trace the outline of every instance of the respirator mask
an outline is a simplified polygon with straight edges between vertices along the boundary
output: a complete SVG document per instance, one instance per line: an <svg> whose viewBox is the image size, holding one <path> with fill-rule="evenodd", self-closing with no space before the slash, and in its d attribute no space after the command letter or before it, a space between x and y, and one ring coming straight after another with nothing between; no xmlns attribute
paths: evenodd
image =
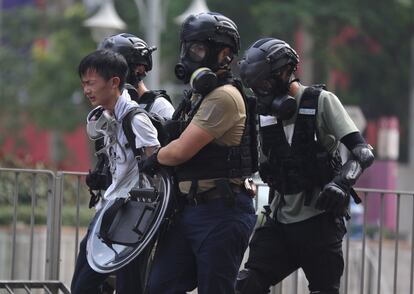
<svg viewBox="0 0 414 294"><path fill-rule="evenodd" d="M257 97L257 113L260 115L274 115L277 119L286 120L290 119L295 113L297 108L297 104L296 100L292 97L288 95L289 90L290 82L286 82L279 78L269 78L269 79L260 81L258 84L251 88Z"/></svg>
<svg viewBox="0 0 414 294"><path fill-rule="evenodd" d="M210 64L214 64L215 60L209 60L217 56L209 47L206 42L194 41L189 42L183 42L181 46L181 50L179 63L175 67L175 74L178 79L183 81L185 84L189 83L192 75L195 71L201 67L204 67Z"/></svg>
<svg viewBox="0 0 414 294"><path fill-rule="evenodd" d="M127 61L129 67L128 69L129 71L127 79L128 83L137 87L138 83L143 80L147 76L147 72L151 70L152 66L152 59L151 55L155 50L156 52L157 48L153 46L146 48L129 48L125 49L124 54L123 54ZM145 69L141 72L138 68L141 64Z"/></svg>

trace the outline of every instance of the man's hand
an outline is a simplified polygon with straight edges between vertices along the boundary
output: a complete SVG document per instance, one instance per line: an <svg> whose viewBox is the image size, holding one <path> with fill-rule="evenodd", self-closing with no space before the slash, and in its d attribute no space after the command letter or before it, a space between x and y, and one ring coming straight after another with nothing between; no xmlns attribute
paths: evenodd
<svg viewBox="0 0 414 294"><path fill-rule="evenodd" d="M150 156L145 159L142 164L141 170L142 172L147 174L152 177L153 177L155 173L157 173L161 167L161 165L158 161L157 157L158 153L158 151L156 151Z"/></svg>
<svg viewBox="0 0 414 294"><path fill-rule="evenodd" d="M333 181L325 185L325 186L319 195L318 199L317 199L315 207L318 209L330 212L336 216L343 216L346 214L346 210L349 203L349 188L339 184Z"/></svg>

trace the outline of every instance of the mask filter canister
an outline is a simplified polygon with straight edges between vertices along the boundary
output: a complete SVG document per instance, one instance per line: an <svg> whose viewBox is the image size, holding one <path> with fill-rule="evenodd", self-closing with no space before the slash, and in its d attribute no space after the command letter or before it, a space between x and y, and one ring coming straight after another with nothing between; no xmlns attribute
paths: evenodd
<svg viewBox="0 0 414 294"><path fill-rule="evenodd" d="M195 93L201 94L202 96L206 95L214 89L217 85L217 78L216 74L212 72L212 70L206 67L202 67L202 68L197 69L192 75L190 79L190 84Z"/></svg>

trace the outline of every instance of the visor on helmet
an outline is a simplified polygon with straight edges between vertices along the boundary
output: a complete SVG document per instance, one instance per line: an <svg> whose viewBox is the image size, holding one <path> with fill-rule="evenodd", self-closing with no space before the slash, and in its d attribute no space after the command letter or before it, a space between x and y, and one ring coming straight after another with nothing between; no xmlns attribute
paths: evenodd
<svg viewBox="0 0 414 294"><path fill-rule="evenodd" d="M185 42L182 44L181 53L180 55L181 59L187 59L187 57L189 61L199 63L206 59L208 55L209 51L209 50L208 46L204 43L202 42L196 41L194 42Z"/></svg>

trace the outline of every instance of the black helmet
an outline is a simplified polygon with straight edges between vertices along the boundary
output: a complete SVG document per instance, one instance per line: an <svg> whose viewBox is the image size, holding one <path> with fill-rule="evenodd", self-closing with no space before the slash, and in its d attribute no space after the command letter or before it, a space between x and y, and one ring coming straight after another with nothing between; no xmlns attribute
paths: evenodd
<svg viewBox="0 0 414 294"><path fill-rule="evenodd" d="M235 23L229 18L218 13L209 12L207 13L202 13L195 15L191 15L187 17L182 26L180 36L181 42L196 41L209 41L229 46L235 55L237 54L240 48L240 37Z"/></svg>
<svg viewBox="0 0 414 294"><path fill-rule="evenodd" d="M296 70L299 62L299 56L287 43L281 40L272 38L265 38L257 41L247 49L244 56L239 63L240 76L245 86L251 88L257 97L257 113L264 115L274 115L279 119L286 120L290 119L295 113L297 106L296 100L289 95L290 85L292 81L293 74ZM287 75L282 75L282 73L287 73Z"/></svg>
<svg viewBox="0 0 414 294"><path fill-rule="evenodd" d="M220 69L227 69L233 59L233 55L238 53L240 46L240 37L235 23L228 18L218 13L202 13L195 15L191 15L187 17L182 26L180 35L181 43L181 50L179 63L175 66L175 73L176 77L185 83L189 82L193 73L198 69L202 67L207 67L214 73ZM229 47L232 53L223 60L219 62L218 57L219 53L225 47Z"/></svg>
<svg viewBox="0 0 414 294"><path fill-rule="evenodd" d="M126 59L129 65L135 65L140 64L144 65L147 72L152 69L152 52L156 50L157 48L153 46L149 47L146 42L139 38L131 34L127 33L123 33L106 38L99 44L98 49L105 49L114 51L119 53L123 55Z"/></svg>
<svg viewBox="0 0 414 294"><path fill-rule="evenodd" d="M243 82L247 87L253 88L261 81L265 80L282 69L287 65L291 65L292 73L295 71L299 62L299 57L295 50L286 42L275 38L265 38L257 41L250 46L246 51L244 56L239 63L240 75Z"/></svg>

